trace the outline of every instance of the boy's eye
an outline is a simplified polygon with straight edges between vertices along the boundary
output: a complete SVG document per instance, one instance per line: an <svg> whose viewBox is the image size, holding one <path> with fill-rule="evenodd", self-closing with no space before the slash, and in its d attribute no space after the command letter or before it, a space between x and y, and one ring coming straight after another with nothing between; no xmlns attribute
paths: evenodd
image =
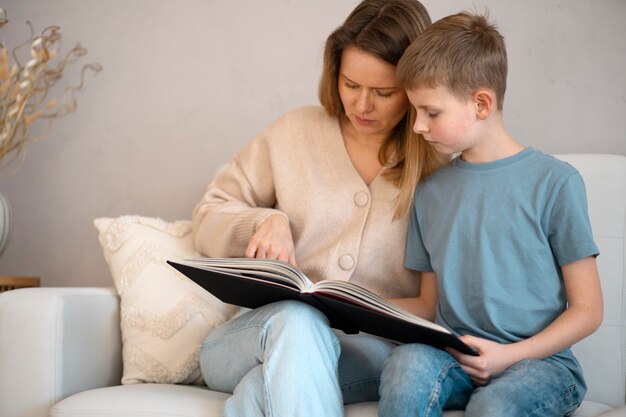
<svg viewBox="0 0 626 417"><path fill-rule="evenodd" d="M433 119L437 117L438 115L438 113L434 112L429 112L428 115L429 118L433 118Z"/></svg>

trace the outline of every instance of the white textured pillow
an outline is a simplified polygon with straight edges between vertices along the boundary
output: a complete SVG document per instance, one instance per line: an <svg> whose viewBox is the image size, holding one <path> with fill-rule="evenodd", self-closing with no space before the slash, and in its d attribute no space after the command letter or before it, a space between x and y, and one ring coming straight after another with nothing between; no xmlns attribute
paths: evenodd
<svg viewBox="0 0 626 417"><path fill-rule="evenodd" d="M234 315L239 308L222 302L189 280L167 264L165 260L198 256L193 247L191 221L185 220L169 223L157 218L137 216L123 216L118 218L99 218L94 220L104 252L104 256L109 265L115 287L121 299L121 328L123 344L123 371L122 384L149 382L164 383L199 384L204 383L199 367L198 354L201 343L211 330Z"/></svg>

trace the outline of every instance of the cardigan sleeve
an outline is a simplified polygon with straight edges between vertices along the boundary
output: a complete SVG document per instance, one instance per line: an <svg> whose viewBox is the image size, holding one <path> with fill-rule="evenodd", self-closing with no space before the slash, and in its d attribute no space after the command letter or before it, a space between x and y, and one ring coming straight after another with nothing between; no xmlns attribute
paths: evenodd
<svg viewBox="0 0 626 417"><path fill-rule="evenodd" d="M261 134L240 151L225 170L219 173L209 185L205 194L193 209L193 229L196 248L203 256L218 257L243 257L247 244L259 225L270 216L274 214L286 215L282 212L273 208L276 203L276 197L271 159L265 136Z"/></svg>

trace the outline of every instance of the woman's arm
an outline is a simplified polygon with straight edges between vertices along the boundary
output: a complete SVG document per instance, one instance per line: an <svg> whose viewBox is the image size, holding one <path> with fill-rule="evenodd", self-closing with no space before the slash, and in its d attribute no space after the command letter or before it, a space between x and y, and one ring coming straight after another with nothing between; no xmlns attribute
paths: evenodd
<svg viewBox="0 0 626 417"><path fill-rule="evenodd" d="M238 153L226 169L216 175L202 198L193 209L193 227L196 249L205 256L218 257L243 257L251 239L267 219L274 215L280 215L288 222L287 216L282 212L273 208L276 202L273 173L271 169L269 153L264 138L260 137L256 139Z"/></svg>
<svg viewBox="0 0 626 417"><path fill-rule="evenodd" d="M488 382L490 378L512 365L524 359L531 358L545 358L571 346L594 332L599 326L603 317L603 300L595 257L586 257L562 267L562 273L568 301L568 308L543 330L528 339L513 344L501 344L471 336L461 336L462 341L480 351L480 356L474 357L451 351L467 373L476 383L481 384Z"/></svg>

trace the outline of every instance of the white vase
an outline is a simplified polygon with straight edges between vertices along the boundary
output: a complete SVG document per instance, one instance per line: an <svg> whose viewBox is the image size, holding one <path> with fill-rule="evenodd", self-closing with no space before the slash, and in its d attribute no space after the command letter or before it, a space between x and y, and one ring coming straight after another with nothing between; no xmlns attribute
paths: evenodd
<svg viewBox="0 0 626 417"><path fill-rule="evenodd" d="M6 198L0 193L0 257L7 245L11 228L11 212L9 204Z"/></svg>

